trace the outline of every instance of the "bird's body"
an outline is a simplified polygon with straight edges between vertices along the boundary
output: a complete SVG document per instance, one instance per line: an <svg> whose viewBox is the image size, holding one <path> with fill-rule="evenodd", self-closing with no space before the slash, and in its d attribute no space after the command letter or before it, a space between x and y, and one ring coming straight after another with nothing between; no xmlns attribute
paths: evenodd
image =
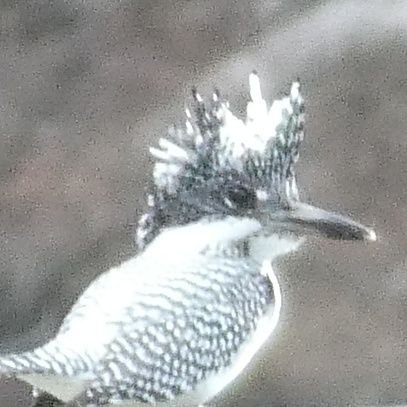
<svg viewBox="0 0 407 407"><path fill-rule="evenodd" d="M88 401L103 402L110 400L129 399L128 406L147 401L163 402L167 405L185 406L201 404L219 392L243 370L276 326L281 306L281 295L278 283L269 262L264 262L259 248L255 258L244 253L237 249L227 256L218 246L211 254L211 247L200 246L199 233L211 234L216 247L219 242L215 239L220 230L226 232L225 222L231 231L236 228L231 218L220 224L191 225L186 253L174 247L172 242L183 243L179 238L177 229L169 230L153 242L143 254L126 262L100 277L85 292L63 323L57 336L46 345L34 351L0 360L0 366L19 370L19 376L37 387L46 389L62 400L70 400L86 389ZM248 220L244 233L257 230L259 225ZM163 256L162 267L157 268L157 256ZM26 369L30 371L29 375L23 374ZM104 300L110 298L109 306ZM209 251L201 254L203 248Z"/></svg>
<svg viewBox="0 0 407 407"><path fill-rule="evenodd" d="M251 74L251 97L246 124L235 118L216 93L209 111L195 92L196 118L193 122L189 113L185 132L173 132L173 141L161 139L160 150L151 149L159 160L154 169L155 188L149 199L149 210L140 223L138 234L140 254L103 274L89 286L65 319L57 335L47 344L30 352L0 358L0 373L16 375L66 402L79 399L86 406L118 404L123 407L149 403L168 406L191 406L207 402L238 376L272 333L277 324L281 306L281 291L270 263L274 258L297 248L303 239L304 231L315 230L332 237L354 239L373 239L373 232L350 220L300 203L293 170L302 136L302 99L295 83L289 96L267 110L261 95L257 75Z"/></svg>

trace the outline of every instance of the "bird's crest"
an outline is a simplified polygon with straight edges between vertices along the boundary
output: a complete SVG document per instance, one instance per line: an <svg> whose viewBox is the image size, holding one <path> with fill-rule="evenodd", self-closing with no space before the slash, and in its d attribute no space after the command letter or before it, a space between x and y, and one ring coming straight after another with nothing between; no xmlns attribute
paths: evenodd
<svg viewBox="0 0 407 407"><path fill-rule="evenodd" d="M170 128L168 137L159 139L159 148L151 147L150 151L157 161L154 166L154 192L148 195L149 210L140 220L137 232L137 241L139 248L143 248L157 233L157 225L165 226L166 220L160 210L164 201L175 200L184 192L195 184L215 182L225 177L242 176L263 187L281 200L288 196L292 199L298 199L298 194L295 181L294 165L298 158L298 149L303 137L303 117L304 105L299 90L299 82L293 82L289 97L274 101L270 108L262 97L258 75L253 72L249 78L251 100L247 106L247 119L243 121L236 117L229 108L229 103L222 100L219 92L215 91L210 102L206 105L198 92L193 88L194 109L192 115L189 109L186 110L187 120L184 128Z"/></svg>

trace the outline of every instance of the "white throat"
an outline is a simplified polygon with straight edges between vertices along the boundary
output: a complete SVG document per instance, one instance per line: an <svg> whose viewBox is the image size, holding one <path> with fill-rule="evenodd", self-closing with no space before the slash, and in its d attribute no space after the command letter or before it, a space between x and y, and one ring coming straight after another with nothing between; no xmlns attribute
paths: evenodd
<svg viewBox="0 0 407 407"><path fill-rule="evenodd" d="M274 259L281 256L297 250L301 245L304 242L305 238L292 237L288 236L283 236L276 234L272 234L268 236L257 236L250 239L250 250L252 257L261 263L267 260L273 262Z"/></svg>
<svg viewBox="0 0 407 407"><path fill-rule="evenodd" d="M151 243L148 247L149 252L156 250L158 254L163 255L164 254L172 256L177 253L183 256L190 254L194 255L202 252L209 248L224 247L232 246L233 242L238 242L246 239L254 235L262 229L261 224L257 221L251 218L243 218L227 217L219 220L203 220L193 223L181 226L171 227L162 231Z"/></svg>
<svg viewBox="0 0 407 407"><path fill-rule="evenodd" d="M304 240L303 238L299 238L274 234L267 236L261 235L262 226L258 221L252 218L243 218L228 217L218 220L204 220L186 225L173 227L164 230L154 239L148 247L148 252L157 251L157 255L174 257L175 256L182 256L195 255L213 247L215 252L217 248L224 248L233 247L233 244L241 241L248 240L250 255L260 263L266 260L271 261L280 256L288 253L297 250Z"/></svg>

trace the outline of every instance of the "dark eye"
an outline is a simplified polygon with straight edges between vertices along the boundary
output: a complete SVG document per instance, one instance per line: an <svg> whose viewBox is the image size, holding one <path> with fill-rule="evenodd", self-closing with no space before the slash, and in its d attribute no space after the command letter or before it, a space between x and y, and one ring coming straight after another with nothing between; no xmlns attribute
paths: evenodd
<svg viewBox="0 0 407 407"><path fill-rule="evenodd" d="M230 188L226 191L225 198L225 204L229 207L233 209L240 210L247 210L254 209L256 204L256 195L254 191L244 187L239 186L239 187Z"/></svg>

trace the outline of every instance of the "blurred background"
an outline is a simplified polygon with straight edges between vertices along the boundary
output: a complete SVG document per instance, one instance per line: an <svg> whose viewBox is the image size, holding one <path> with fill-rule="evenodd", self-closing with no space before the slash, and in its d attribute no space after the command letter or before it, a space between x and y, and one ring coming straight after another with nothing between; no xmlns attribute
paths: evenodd
<svg viewBox="0 0 407 407"><path fill-rule="evenodd" d="M239 380L212 405L222 406L343 406L384 405L407 402L407 1L385 0L304 1L284 0L179 0L110 1L106 0L36 1L0 0L0 352L19 351L42 344L54 334L73 303L97 274L135 254L135 225L145 206L144 197L152 168L147 146L155 143L171 123L182 123L185 102L190 96L190 87L195 83L203 95L211 93L214 86L220 87L234 109L243 114L248 96L248 73L256 68L262 79L263 92L268 100L287 94L292 81L300 78L306 100L307 134L298 168L299 185L305 200L348 215L376 228L380 241L370 245L310 240L302 251L280 261L277 268L284 294L284 306L278 333ZM30 389L16 380L0 380L0 406L29 406Z"/></svg>

